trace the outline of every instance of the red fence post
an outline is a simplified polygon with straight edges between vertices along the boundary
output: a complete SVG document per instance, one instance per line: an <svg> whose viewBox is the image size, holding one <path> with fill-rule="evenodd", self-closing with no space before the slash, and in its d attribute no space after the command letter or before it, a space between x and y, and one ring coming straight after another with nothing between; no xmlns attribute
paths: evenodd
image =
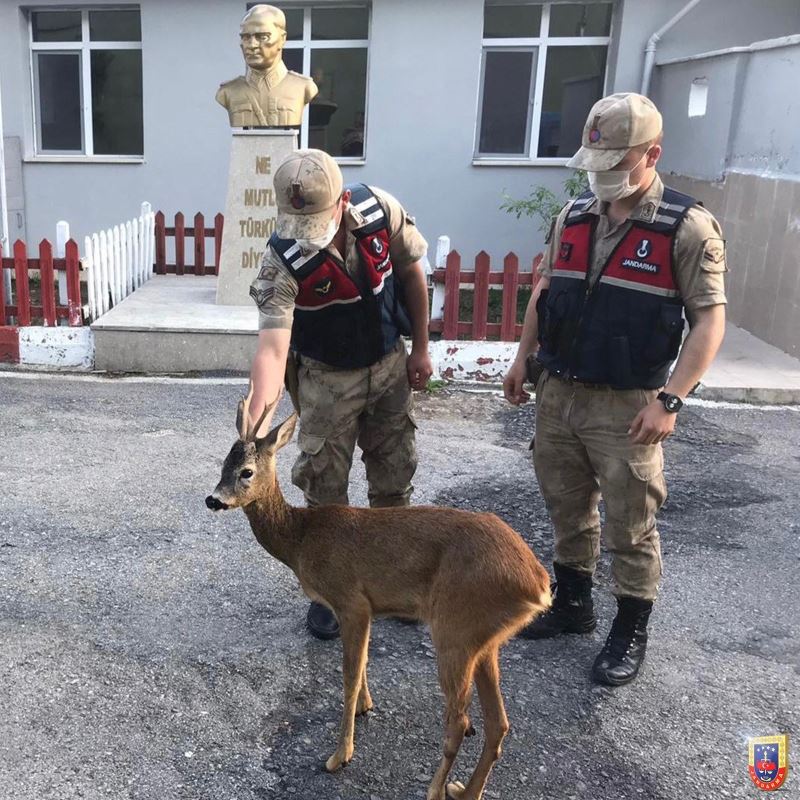
<svg viewBox="0 0 800 800"><path fill-rule="evenodd" d="M457 338L460 305L459 301L460 273L460 254L454 250L447 254L445 276L445 291L443 337L447 340L453 340Z"/></svg>
<svg viewBox="0 0 800 800"><path fill-rule="evenodd" d="M184 275L185 271L185 227L184 214L179 211L175 216L175 240L176 272L177 275Z"/></svg>
<svg viewBox="0 0 800 800"><path fill-rule="evenodd" d="M205 232L204 217L202 213L198 212L194 218L194 271L195 275L205 275Z"/></svg>
<svg viewBox="0 0 800 800"><path fill-rule="evenodd" d="M482 250L475 258L475 272L473 301L472 339L477 340L485 340L487 335L488 302L490 259L489 254Z"/></svg>
<svg viewBox="0 0 800 800"><path fill-rule="evenodd" d="M3 259L3 252L2 245L0 242L0 328L6 325L6 303L4 283L4 272L2 263Z"/></svg>
<svg viewBox="0 0 800 800"><path fill-rule="evenodd" d="M14 261L17 314L17 325L22 326L29 326L31 322L30 297L27 256L25 243L18 239L14 244Z"/></svg>
<svg viewBox="0 0 800 800"><path fill-rule="evenodd" d="M40 272L40 283L42 314L45 326L53 326L57 325L56 314L56 302L55 298L52 244L44 238L39 244Z"/></svg>
<svg viewBox="0 0 800 800"><path fill-rule="evenodd" d="M166 235L165 216L162 211L158 211L155 215L155 272L162 275L166 273Z"/></svg>
<svg viewBox="0 0 800 800"><path fill-rule="evenodd" d="M516 341L516 328L518 281L519 276L518 269L518 257L513 253L508 253L504 259L503 284L503 300L500 337L502 341Z"/></svg>
<svg viewBox="0 0 800 800"><path fill-rule="evenodd" d="M67 243L65 249L67 282L68 314L69 326L75 327L82 325L82 308L80 282L80 268L78 244L71 238Z"/></svg>
<svg viewBox="0 0 800 800"><path fill-rule="evenodd" d="M224 217L222 213L217 213L214 219L214 231L215 253L214 274L218 276L220 263Z"/></svg>

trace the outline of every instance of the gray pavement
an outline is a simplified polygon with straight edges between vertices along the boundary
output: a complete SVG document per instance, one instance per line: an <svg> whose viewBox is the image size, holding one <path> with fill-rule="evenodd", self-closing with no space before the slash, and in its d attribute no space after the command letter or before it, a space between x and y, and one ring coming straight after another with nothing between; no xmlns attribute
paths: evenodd
<svg viewBox="0 0 800 800"><path fill-rule="evenodd" d="M241 512L213 516L203 505L234 436L234 407L242 387L228 383L99 381L2 376L0 387L0 799L260 800L275 798L413 800L423 797L441 748L441 701L426 630L381 620L373 628L369 679L377 711L358 723L355 759L340 775L326 775L321 764L333 750L341 703L340 644L312 641L302 628L306 604L293 575L258 547ZM747 736L800 731L798 580L800 565L800 410L695 404L682 413L677 434L666 448L671 497L661 516L665 574L644 672L635 684L614 691L592 686L587 671L613 616L605 559L596 580L601 626L595 635L536 643L514 641L502 652L502 682L512 729L485 796L492 798L607 800L757 798L747 776ZM551 558L551 533L525 450L533 428L531 409L513 410L494 395L447 391L419 399L420 466L415 500L495 511L519 530L546 564ZM463 779L478 757L481 735L465 742L454 775ZM292 443L280 457L280 478L290 500L300 502L287 477L296 449ZM357 461L352 502L365 503L363 469ZM779 797L800 797L800 776L791 773Z"/></svg>

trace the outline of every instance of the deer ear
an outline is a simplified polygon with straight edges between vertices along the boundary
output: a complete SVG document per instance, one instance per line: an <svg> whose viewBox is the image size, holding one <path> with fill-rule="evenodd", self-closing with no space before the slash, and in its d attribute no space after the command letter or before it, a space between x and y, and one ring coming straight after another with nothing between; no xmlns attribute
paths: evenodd
<svg viewBox="0 0 800 800"><path fill-rule="evenodd" d="M259 440L259 445L266 448L272 452L276 452L287 444L291 439L294 433L298 415L294 413L279 425L272 429L264 439Z"/></svg>

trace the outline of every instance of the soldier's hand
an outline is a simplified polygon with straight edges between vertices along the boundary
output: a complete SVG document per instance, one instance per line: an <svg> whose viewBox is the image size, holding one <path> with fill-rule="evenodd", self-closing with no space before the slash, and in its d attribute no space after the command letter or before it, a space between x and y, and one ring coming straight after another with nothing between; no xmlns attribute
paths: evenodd
<svg viewBox="0 0 800 800"><path fill-rule="evenodd" d="M661 401L656 399L651 402L640 411L634 419L628 432L634 444L655 444L664 440L673 432L676 424L677 414L666 411Z"/></svg>
<svg viewBox="0 0 800 800"><path fill-rule="evenodd" d="M520 405L526 402L530 399L530 395L524 390L523 386L526 376L526 369L525 362L519 362L515 361L507 373L503 383L503 387L505 398L511 403L515 405Z"/></svg>
<svg viewBox="0 0 800 800"><path fill-rule="evenodd" d="M433 372L432 363L427 348L423 351L417 351L412 348L406 364L409 383L412 389L420 390L425 389Z"/></svg>

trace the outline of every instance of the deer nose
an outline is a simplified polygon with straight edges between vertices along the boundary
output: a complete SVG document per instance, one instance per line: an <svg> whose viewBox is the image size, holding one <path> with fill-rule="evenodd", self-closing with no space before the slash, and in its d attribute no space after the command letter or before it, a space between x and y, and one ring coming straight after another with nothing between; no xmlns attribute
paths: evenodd
<svg viewBox="0 0 800 800"><path fill-rule="evenodd" d="M205 498L205 503L208 508L214 511L224 510L228 509L228 505L224 503L214 496L210 495Z"/></svg>

